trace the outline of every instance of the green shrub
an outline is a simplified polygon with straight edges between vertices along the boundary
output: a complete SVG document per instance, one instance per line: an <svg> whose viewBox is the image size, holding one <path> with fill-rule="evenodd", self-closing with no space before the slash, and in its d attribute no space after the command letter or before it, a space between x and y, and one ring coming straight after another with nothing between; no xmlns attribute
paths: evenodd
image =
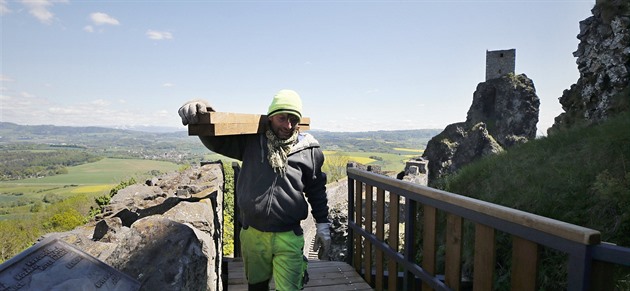
<svg viewBox="0 0 630 291"><path fill-rule="evenodd" d="M84 216L75 209L70 209L63 212L54 214L49 220L45 221L43 226L46 231L49 232L66 231L71 230L80 225L84 224L86 221Z"/></svg>
<svg viewBox="0 0 630 291"><path fill-rule="evenodd" d="M63 199L60 195L53 193L46 193L42 199L43 202L51 204L59 202L63 200Z"/></svg>
<svg viewBox="0 0 630 291"><path fill-rule="evenodd" d="M225 175L225 181L223 207L223 254L228 256L234 254L234 235L235 231L234 210L234 205L235 201L234 196L234 173L233 169L229 163L223 163L223 167Z"/></svg>
<svg viewBox="0 0 630 291"><path fill-rule="evenodd" d="M13 257L33 244L43 233L35 221L29 220L0 220L0 245L0 263L1 263Z"/></svg>

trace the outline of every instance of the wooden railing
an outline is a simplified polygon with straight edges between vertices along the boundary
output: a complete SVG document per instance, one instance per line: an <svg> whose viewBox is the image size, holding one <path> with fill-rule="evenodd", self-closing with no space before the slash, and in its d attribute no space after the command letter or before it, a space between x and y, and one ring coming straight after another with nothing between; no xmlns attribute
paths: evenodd
<svg viewBox="0 0 630 291"><path fill-rule="evenodd" d="M630 249L601 243L599 231L570 224L502 206L392 178L356 168L350 164L347 169L349 210L348 217L349 240L348 245L348 262L377 290L444 290L462 290L463 226L465 220L474 224L474 256L472 284L473 290L493 290L497 244L496 235L498 231L509 234L512 238L511 244L503 246L511 249L511 290L537 290L536 277L541 264L538 253L541 247L548 247L567 255L567 274L568 290L613 290L611 265L630 266ZM444 274L436 275L439 247L444 248ZM444 238L440 239L438 228L444 226ZM422 241L421 255L414 244ZM385 224L389 225L389 235L385 241ZM399 237L404 233L404 241L402 246ZM420 254L422 258L421 262L416 261ZM399 229L400 224L404 224L404 230Z"/></svg>

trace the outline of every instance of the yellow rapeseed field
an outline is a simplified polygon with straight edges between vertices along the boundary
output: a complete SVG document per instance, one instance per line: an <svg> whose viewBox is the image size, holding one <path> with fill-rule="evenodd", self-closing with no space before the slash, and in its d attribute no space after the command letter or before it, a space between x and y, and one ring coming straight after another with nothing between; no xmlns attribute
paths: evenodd
<svg viewBox="0 0 630 291"><path fill-rule="evenodd" d="M394 150L401 151L415 152L422 153L425 151L421 149L417 149L401 148L393 148Z"/></svg>
<svg viewBox="0 0 630 291"><path fill-rule="evenodd" d="M108 191L116 186L115 184L102 184L100 185L89 185L77 187L77 188L72 190L71 193L79 194L84 193L96 193L106 191Z"/></svg>

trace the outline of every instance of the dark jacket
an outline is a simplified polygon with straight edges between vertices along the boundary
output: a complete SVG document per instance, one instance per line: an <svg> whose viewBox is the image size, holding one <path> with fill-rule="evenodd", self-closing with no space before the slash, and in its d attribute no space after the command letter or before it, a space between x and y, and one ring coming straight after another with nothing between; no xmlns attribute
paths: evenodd
<svg viewBox="0 0 630 291"><path fill-rule="evenodd" d="M267 139L264 133L252 135L219 136L215 137L205 136L200 136L202 143L212 151L242 161L242 168L238 177L236 188L238 205L240 209L243 227L253 227L261 231L280 232L292 230L298 234L302 233L300 222L307 218L308 212L307 200L311 207L313 216L317 223L328 222L328 212L326 188L326 175L321 170L324 160L324 156L317 140L309 134L299 133L298 140L289 153L286 174L282 176L274 171L267 159Z"/></svg>

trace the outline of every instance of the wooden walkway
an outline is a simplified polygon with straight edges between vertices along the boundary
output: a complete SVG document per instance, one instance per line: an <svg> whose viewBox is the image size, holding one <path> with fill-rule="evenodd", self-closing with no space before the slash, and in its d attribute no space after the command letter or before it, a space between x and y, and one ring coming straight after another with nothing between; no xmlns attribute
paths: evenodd
<svg viewBox="0 0 630 291"><path fill-rule="evenodd" d="M324 290L328 291L333 290L337 291L350 290L374 290L357 273L351 266L343 262L331 261L310 260L308 268L309 282L305 286L304 290ZM238 259L228 262L228 291L247 291L247 285L244 274L242 261ZM270 290L275 290L272 279Z"/></svg>

